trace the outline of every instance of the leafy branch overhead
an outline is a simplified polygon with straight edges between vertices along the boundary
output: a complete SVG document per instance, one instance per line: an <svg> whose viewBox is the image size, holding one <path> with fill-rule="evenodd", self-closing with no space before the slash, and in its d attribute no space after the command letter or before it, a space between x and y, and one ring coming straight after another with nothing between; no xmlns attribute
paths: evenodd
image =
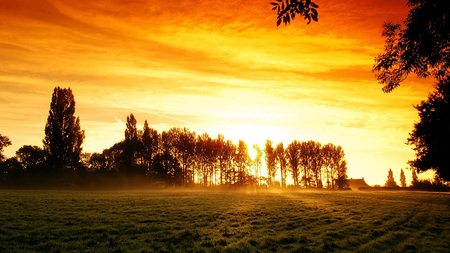
<svg viewBox="0 0 450 253"><path fill-rule="evenodd" d="M316 9L320 7L310 0L276 0L276 2L270 2L274 6L271 10L277 10L278 15L277 20L277 26L279 26L282 22L286 25L297 16L303 16L305 20L308 19L308 24L313 20L318 22L318 13Z"/></svg>

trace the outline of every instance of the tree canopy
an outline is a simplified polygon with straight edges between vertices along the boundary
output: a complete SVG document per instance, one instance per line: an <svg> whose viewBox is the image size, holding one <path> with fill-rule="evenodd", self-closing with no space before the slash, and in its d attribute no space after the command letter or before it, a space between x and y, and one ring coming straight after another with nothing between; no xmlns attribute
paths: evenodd
<svg viewBox="0 0 450 253"><path fill-rule="evenodd" d="M450 161L448 158L450 154L450 150L449 146L450 140L450 81L448 77L439 82L436 91L430 94L428 99L415 106L419 113L420 121L414 124L414 128L410 135L407 143L414 146L413 149L416 153L416 159L408 163L419 172L423 172L433 168L443 180L450 181Z"/></svg>
<svg viewBox="0 0 450 253"><path fill-rule="evenodd" d="M12 143L8 137L6 136L2 136L0 133L0 161L1 163L4 159L4 155L3 154L4 148L9 146L13 144Z"/></svg>
<svg viewBox="0 0 450 253"><path fill-rule="evenodd" d="M450 180L450 163L446 159L450 153L450 149L448 145L450 138L449 117L450 111L448 89L450 77L450 28L448 20L450 13L450 0L409 0L407 5L411 7L403 26L387 21L383 26L383 35L386 39L384 52L376 57L373 70L379 82L384 85L383 92L390 93L396 88L412 73L422 78L432 76L436 81L436 91L430 94L427 101L423 101L418 105L414 106L418 111L420 122L416 123L407 143L414 146L413 148L416 153L416 159L408 162L412 168L420 172L432 169L444 180Z"/></svg>
<svg viewBox="0 0 450 253"><path fill-rule="evenodd" d="M424 77L433 76L437 81L450 74L450 28L448 20L450 13L450 1L446 0L409 0L407 5L412 7L403 25L386 22L383 26L383 35L386 39L384 52L376 57L373 69L377 78L381 84L384 84L383 91L389 93L399 86L401 82L405 80L410 73L414 73L419 77Z"/></svg>

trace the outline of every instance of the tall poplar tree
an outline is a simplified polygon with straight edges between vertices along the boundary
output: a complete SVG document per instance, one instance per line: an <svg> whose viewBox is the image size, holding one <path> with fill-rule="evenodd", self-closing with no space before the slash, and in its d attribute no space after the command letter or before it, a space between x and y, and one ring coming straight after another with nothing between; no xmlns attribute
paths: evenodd
<svg viewBox="0 0 450 253"><path fill-rule="evenodd" d="M401 169L400 178L401 187L406 187L406 179L403 169Z"/></svg>
<svg viewBox="0 0 450 253"><path fill-rule="evenodd" d="M84 130L81 130L80 123L80 119L74 116L75 110L75 100L71 89L56 87L53 92L50 107L49 114L45 128L45 136L43 140L44 149L46 156L46 161L50 167L57 171L67 168L68 169L76 169L81 165L80 161L80 157L82 150L81 146L84 140L85 136Z"/></svg>
<svg viewBox="0 0 450 253"><path fill-rule="evenodd" d="M265 148L264 150L266 163L268 176L269 182L268 181L269 186L272 186L274 179L275 181L276 170L277 172L276 161L277 155L273 146L273 144L271 140L267 139L265 144Z"/></svg>

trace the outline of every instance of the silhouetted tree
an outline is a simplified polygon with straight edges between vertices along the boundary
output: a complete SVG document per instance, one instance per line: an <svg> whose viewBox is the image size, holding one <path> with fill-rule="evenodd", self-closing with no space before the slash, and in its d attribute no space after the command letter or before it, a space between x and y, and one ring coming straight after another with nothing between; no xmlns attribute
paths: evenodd
<svg viewBox="0 0 450 253"><path fill-rule="evenodd" d="M265 152L265 158L267 169L268 177L269 183L268 181L269 186L271 186L275 178L276 173L277 169L276 164L277 155L274 149L272 144L273 144L271 140L267 139L265 145L264 154Z"/></svg>
<svg viewBox="0 0 450 253"><path fill-rule="evenodd" d="M431 169L435 171L443 180L450 181L450 162L448 158L450 154L450 102L450 78L445 78L438 83L437 90L430 94L428 99L415 106L419 113L420 121L414 124L414 128L408 139L408 144L414 146L413 149L416 153L416 159L409 162L410 166L418 172L423 172Z"/></svg>
<svg viewBox="0 0 450 253"><path fill-rule="evenodd" d="M385 183L385 187L396 187L398 186L395 180L393 174L393 172L390 168L388 172L387 181Z"/></svg>
<svg viewBox="0 0 450 253"><path fill-rule="evenodd" d="M416 186L417 182L418 182L418 178L415 170L413 168L412 170L412 180L411 182L412 186Z"/></svg>
<svg viewBox="0 0 450 253"><path fill-rule="evenodd" d="M0 133L0 162L3 162L5 158L3 154L4 150L4 148L9 146L13 144L12 143L8 137L6 136L2 136Z"/></svg>
<svg viewBox="0 0 450 253"><path fill-rule="evenodd" d="M311 165L312 171L314 177L314 181L316 188L323 188L322 175L322 169L324 162L324 158L322 154L322 147L321 149L322 144L321 143L316 141L317 142L313 142L311 153L311 154L314 158L312 161Z"/></svg>
<svg viewBox="0 0 450 253"><path fill-rule="evenodd" d="M13 185L23 178L24 174L24 170L22 169L21 165L17 159L18 158L14 156L7 159L0 163L0 179L3 183Z"/></svg>
<svg viewBox="0 0 450 253"><path fill-rule="evenodd" d="M238 184L243 185L241 184L246 184L245 178L246 179L247 178L248 170L251 160L249 155L248 150L247 144L243 140L239 140L239 143L237 149L235 161L236 165L238 169Z"/></svg>
<svg viewBox="0 0 450 253"><path fill-rule="evenodd" d="M286 25L297 16L303 17L303 18L308 20L308 24L313 20L317 22L318 20L318 13L316 9L320 7L309 0L276 0L276 2L270 2L274 6L271 10L277 10L277 26L279 26L282 22Z"/></svg>
<svg viewBox="0 0 450 253"><path fill-rule="evenodd" d="M261 184L261 178L262 160L263 152L260 147L256 144L254 144L252 148L256 151L256 154L253 163L255 170L254 174L257 181L256 181L258 185Z"/></svg>
<svg viewBox="0 0 450 253"><path fill-rule="evenodd" d="M299 167L300 163L299 152L299 148L301 144L296 140L295 140L290 143L286 149L286 156L291 174L293 179L294 186L298 187L299 185Z"/></svg>
<svg viewBox="0 0 450 253"><path fill-rule="evenodd" d="M332 184L333 164L333 156L335 148L335 146L331 143L327 143L329 144L324 145L321 150L321 155L323 159L323 164L325 171L325 173L327 188L332 188Z"/></svg>
<svg viewBox="0 0 450 253"><path fill-rule="evenodd" d="M191 132L186 128L171 128L167 134L170 136L171 146L171 153L177 160L180 163L182 171L181 170L182 178L182 185L184 186L193 182L193 171L195 150L196 140L196 132Z"/></svg>
<svg viewBox="0 0 450 253"><path fill-rule="evenodd" d="M419 77L433 76L437 82L437 91L430 94L428 100L414 107L419 111L421 122L417 123L408 140L408 144L415 145L416 160L410 161L410 165L419 172L434 169L445 180L450 180L449 163L445 158L450 152L450 147L442 143L448 143L450 133L448 116L449 112L448 99L448 90L450 74L450 28L447 20L450 13L450 0L409 0L407 5L412 7L403 26L389 22L384 24L384 30L383 34L386 38L385 52L377 57L373 69L379 82L385 85L382 90L387 93L398 87L403 80L412 72Z"/></svg>
<svg viewBox="0 0 450 253"><path fill-rule="evenodd" d="M141 139L142 144L142 148L140 152L140 156L142 160L143 166L143 171L144 175L149 175L151 172L153 164L153 160L156 155L158 151L160 141L158 132L154 129L149 127L148 124L147 120L145 120L142 134Z"/></svg>
<svg viewBox="0 0 450 253"><path fill-rule="evenodd" d="M82 150L81 146L85 137L84 130L81 130L80 125L80 120L74 116L75 110L75 101L71 89L56 87L53 92L50 107L49 114L45 128L45 138L43 139L44 149L46 156L46 162L53 168L54 172L60 171L65 168L73 170L78 168L80 165L80 157Z"/></svg>
<svg viewBox="0 0 450 253"><path fill-rule="evenodd" d="M125 138L122 142L118 144L118 148L121 148L122 150L120 161L117 165L119 166L119 171L124 173L128 176L136 176L140 174L139 163L138 164L139 158L139 153L142 149L142 143L139 139L139 134L137 128L137 121L134 115L131 113L127 118L126 128L124 134Z"/></svg>
<svg viewBox="0 0 450 253"><path fill-rule="evenodd" d="M349 187L348 181L349 183L347 172L347 162L346 160L342 160L337 168L337 177L335 180L336 186L337 184L338 189L344 189Z"/></svg>
<svg viewBox="0 0 450 253"><path fill-rule="evenodd" d="M397 87L412 72L421 77L433 76L438 80L450 74L450 53L449 49L450 43L450 28L446 19L450 16L450 1L446 0L409 0L407 4L411 9L402 28L400 24L394 24L390 22L385 23L383 27L384 29L383 36L386 37L385 52L377 56L373 69L379 82L384 84L383 91L390 92Z"/></svg>
<svg viewBox="0 0 450 253"><path fill-rule="evenodd" d="M42 171L45 161L45 153L43 149L37 146L25 145L16 151L16 155L17 159L21 166L23 170L32 175L34 175L44 172Z"/></svg>
<svg viewBox="0 0 450 253"><path fill-rule="evenodd" d="M281 185L282 187L286 187L286 174L287 164L286 155L283 144L281 141L276 147L276 150L275 150L277 158L277 162L279 163L280 167L281 181Z"/></svg>
<svg viewBox="0 0 450 253"><path fill-rule="evenodd" d="M89 160L88 170L91 172L107 171L106 166L106 158L104 154L105 153L92 153Z"/></svg>
<svg viewBox="0 0 450 253"><path fill-rule="evenodd" d="M223 150L221 155L223 160L224 166L223 164L224 172L224 178L225 184L230 185L235 182L235 157L237 152L237 148L236 147L232 142L231 140L227 140L224 144Z"/></svg>
<svg viewBox="0 0 450 253"><path fill-rule="evenodd" d="M335 186L334 183L337 178L338 178L339 168L340 167L342 162L345 161L345 155L344 151L342 147L338 145L339 146L334 146L334 148L332 158L332 163L333 169L331 174L333 181L332 189L333 188L334 190Z"/></svg>
<svg viewBox="0 0 450 253"><path fill-rule="evenodd" d="M182 180L181 167L179 163L176 158L171 155L168 150L164 150L163 152L156 155L154 159L154 175L153 177L154 181L161 183L167 186L181 186Z"/></svg>
<svg viewBox="0 0 450 253"><path fill-rule="evenodd" d="M406 179L403 169L401 169L400 177L400 181L401 187L406 187Z"/></svg>

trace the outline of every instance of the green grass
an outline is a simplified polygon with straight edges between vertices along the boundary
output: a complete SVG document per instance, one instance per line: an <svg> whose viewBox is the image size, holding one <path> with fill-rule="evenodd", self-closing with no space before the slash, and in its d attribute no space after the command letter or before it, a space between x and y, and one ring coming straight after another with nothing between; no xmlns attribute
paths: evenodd
<svg viewBox="0 0 450 253"><path fill-rule="evenodd" d="M206 191L119 191L115 192L97 191L0 191L0 252L276 252L333 252L444 252L450 250L450 195L445 193L407 192L299 191L282 192Z"/></svg>

